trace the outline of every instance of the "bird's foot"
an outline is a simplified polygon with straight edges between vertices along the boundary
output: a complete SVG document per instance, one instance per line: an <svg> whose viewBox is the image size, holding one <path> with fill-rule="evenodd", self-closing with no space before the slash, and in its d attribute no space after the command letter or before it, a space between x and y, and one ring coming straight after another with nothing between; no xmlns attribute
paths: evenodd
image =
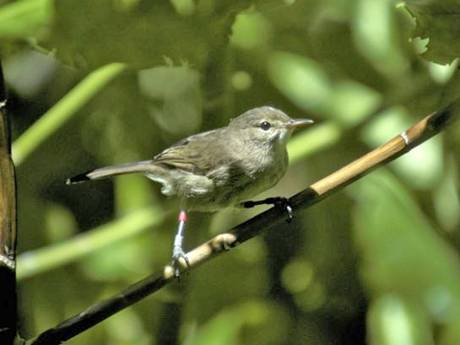
<svg viewBox="0 0 460 345"><path fill-rule="evenodd" d="M288 217L286 221L289 223L292 221L293 217L293 209L291 204L287 198L282 197L279 200L275 205L277 207L281 209L281 211L286 212Z"/></svg>
<svg viewBox="0 0 460 345"><path fill-rule="evenodd" d="M293 209L291 204L287 198L283 197L276 197L274 202L274 206L278 208L281 212L285 212L287 213L287 217L286 222L290 223L292 221L293 217Z"/></svg>
<svg viewBox="0 0 460 345"><path fill-rule="evenodd" d="M293 208L291 204L287 198L283 197L271 197L263 200L253 201L247 201L242 203L242 206L246 208L251 208L258 205L269 204L273 205L277 208L283 212L286 212L288 217L286 221L289 223L292 221L293 217Z"/></svg>
<svg viewBox="0 0 460 345"><path fill-rule="evenodd" d="M180 276L181 272L180 273L180 268L186 266L186 267L190 267L190 263L186 255L186 254L180 246L174 246L172 258L172 264L171 264L174 270L174 277L178 280L180 280ZM183 261L180 260L182 259Z"/></svg>

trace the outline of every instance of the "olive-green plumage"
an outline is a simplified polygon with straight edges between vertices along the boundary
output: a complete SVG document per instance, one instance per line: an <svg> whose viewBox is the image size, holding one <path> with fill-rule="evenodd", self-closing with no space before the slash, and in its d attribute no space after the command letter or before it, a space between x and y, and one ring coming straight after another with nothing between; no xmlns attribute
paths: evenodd
<svg viewBox="0 0 460 345"><path fill-rule="evenodd" d="M231 121L228 126L190 136L161 152L151 160L97 169L77 176L68 180L68 183L72 183L129 173L142 173L162 185L162 193L168 196L177 196L180 200L182 210L213 211L226 207L236 205L266 190L276 184L285 173L288 163L286 144L294 128L311 124L312 120L294 120L281 111L272 107L264 106L247 111Z"/></svg>

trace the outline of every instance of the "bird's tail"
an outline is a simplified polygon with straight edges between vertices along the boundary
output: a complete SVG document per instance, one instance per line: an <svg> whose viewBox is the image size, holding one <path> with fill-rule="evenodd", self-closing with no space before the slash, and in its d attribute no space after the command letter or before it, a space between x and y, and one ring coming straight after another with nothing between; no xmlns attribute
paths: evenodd
<svg viewBox="0 0 460 345"><path fill-rule="evenodd" d="M152 170L153 167L151 159L146 161L143 161L119 165L111 166L100 168L83 173L70 178L66 180L66 184L71 184L78 183L90 180L102 179L108 177L124 174L137 173L142 173L146 174Z"/></svg>

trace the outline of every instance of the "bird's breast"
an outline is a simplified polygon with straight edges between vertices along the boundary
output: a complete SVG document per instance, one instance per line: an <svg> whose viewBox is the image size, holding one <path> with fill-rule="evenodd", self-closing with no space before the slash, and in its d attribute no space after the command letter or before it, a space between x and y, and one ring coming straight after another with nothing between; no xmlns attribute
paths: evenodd
<svg viewBox="0 0 460 345"><path fill-rule="evenodd" d="M287 170L288 161L287 154L285 150L278 152L255 151L249 152L242 152L226 164L221 164L211 171L205 176L199 178L201 190L197 191L197 181L196 177L187 179L187 181L193 180L193 183L187 183L188 187L179 193L186 204L188 209L202 211L215 211L219 209L238 204L251 198L274 186L280 180Z"/></svg>
<svg viewBox="0 0 460 345"><path fill-rule="evenodd" d="M252 156L251 160L246 161L245 163L248 174L249 182L246 186L236 198L237 202L243 201L253 197L258 194L259 194L272 187L283 177L287 169L288 163L288 158L285 148L280 150L274 150L267 152L255 152Z"/></svg>

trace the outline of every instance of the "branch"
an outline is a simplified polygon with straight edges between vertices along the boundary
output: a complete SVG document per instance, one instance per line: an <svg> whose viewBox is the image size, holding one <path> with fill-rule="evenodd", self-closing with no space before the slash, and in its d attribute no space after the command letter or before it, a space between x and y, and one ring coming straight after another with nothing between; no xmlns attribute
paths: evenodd
<svg viewBox="0 0 460 345"><path fill-rule="evenodd" d="M370 172L377 167L393 160L406 153L416 146L427 140L441 131L459 116L456 113L457 104L453 104L443 109L427 116L410 128L381 146L312 185L289 199L293 207L297 211L311 206ZM134 284L111 298L98 303L79 314L46 331L34 339L28 342L29 345L50 344L58 344L75 336L100 322L119 311L137 302L143 298L159 290L164 286L174 280L172 267L167 264L162 271L152 275ZM190 270L210 259L229 250L259 234L263 231L276 226L283 222L285 217L278 208L272 208L260 214L237 226L228 232L217 236L187 253L189 268L182 261L183 271Z"/></svg>
<svg viewBox="0 0 460 345"><path fill-rule="evenodd" d="M7 98L2 69L0 62L0 312L0 344L4 344L8 345L13 343L17 330L17 300L15 271L16 249L16 186L14 166L11 157L11 144L6 109L6 102Z"/></svg>

